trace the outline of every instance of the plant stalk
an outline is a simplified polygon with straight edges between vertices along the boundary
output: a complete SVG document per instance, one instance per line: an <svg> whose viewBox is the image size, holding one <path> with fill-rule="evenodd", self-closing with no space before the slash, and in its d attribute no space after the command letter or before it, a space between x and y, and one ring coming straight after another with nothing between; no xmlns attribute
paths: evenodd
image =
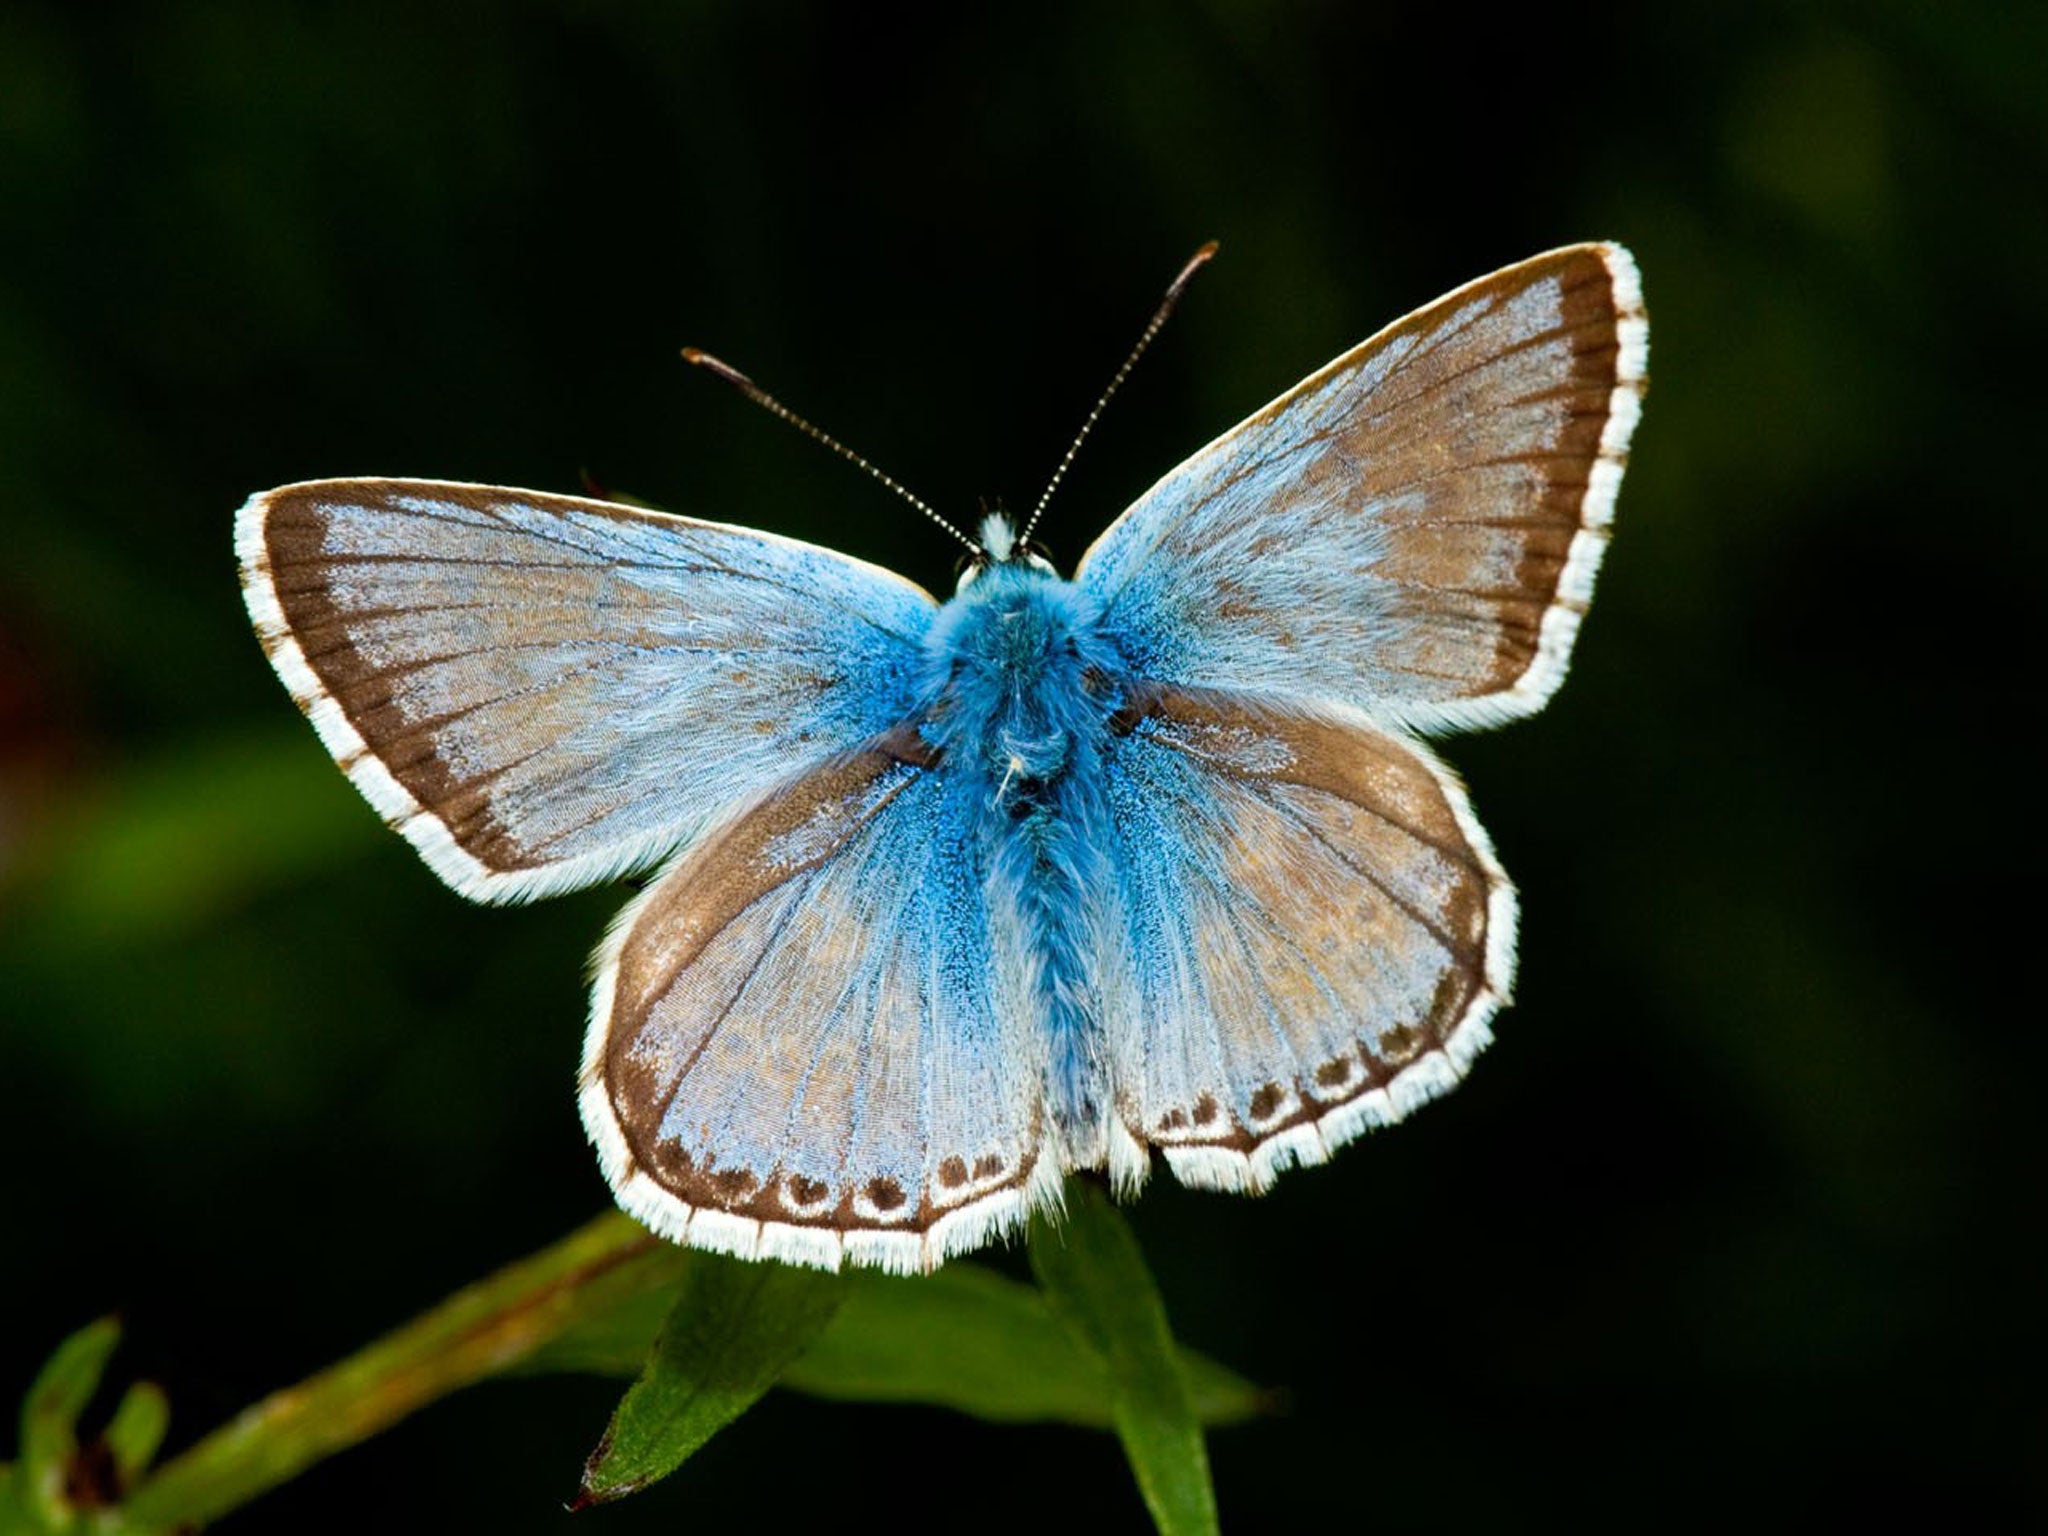
<svg viewBox="0 0 2048 1536"><path fill-rule="evenodd" d="M456 1293L421 1316L327 1369L262 1400L151 1473L124 1503L124 1520L142 1530L189 1530L209 1522L303 1472L308 1466L380 1432L449 1393L514 1367L593 1311L681 1278L681 1253L624 1216L613 1212L592 1221L560 1241Z"/></svg>

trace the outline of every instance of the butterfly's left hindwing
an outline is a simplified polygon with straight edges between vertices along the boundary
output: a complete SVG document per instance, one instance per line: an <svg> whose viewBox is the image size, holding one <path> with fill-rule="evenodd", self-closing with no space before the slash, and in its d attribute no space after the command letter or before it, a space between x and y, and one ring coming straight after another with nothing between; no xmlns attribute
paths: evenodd
<svg viewBox="0 0 2048 1536"><path fill-rule="evenodd" d="M858 745L903 718L933 599L903 578L819 548L757 532L574 497L445 482L359 479L300 483L252 497L236 523L245 599L273 664L355 785L453 887L476 900L524 900L615 876L663 857L732 803L753 797L800 765Z"/></svg>
<svg viewBox="0 0 2048 1536"><path fill-rule="evenodd" d="M1160 687L1133 691L1106 762L1107 798L1126 941L1101 958L1102 1004L1120 1113L1134 1140L1159 1146L1184 1183L1256 1191L1289 1164L1321 1162L1332 1148L1450 1088L1489 1038L1488 1022L1511 986L1515 899L1454 777L1415 745L1356 717L1315 714L1224 693Z"/></svg>
<svg viewBox="0 0 2048 1536"><path fill-rule="evenodd" d="M978 810L969 784L931 768L931 750L907 728L795 778L701 841L627 910L603 952L582 1076L582 1115L622 1205L660 1233L693 1246L835 1267L845 1261L920 1272L1022 1224L1031 1205L1055 1198L1064 1169L1043 1140L1044 1043L996 1000Z"/></svg>

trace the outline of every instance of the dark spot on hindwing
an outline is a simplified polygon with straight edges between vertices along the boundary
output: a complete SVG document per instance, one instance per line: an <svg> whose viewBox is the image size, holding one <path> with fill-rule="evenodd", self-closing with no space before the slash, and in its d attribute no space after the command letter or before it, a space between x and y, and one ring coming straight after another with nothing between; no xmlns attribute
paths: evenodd
<svg viewBox="0 0 2048 1536"><path fill-rule="evenodd" d="M945 1187L950 1189L959 1187L968 1181L969 1171L963 1158L957 1155L947 1157L941 1162L937 1170L940 1183Z"/></svg>
<svg viewBox="0 0 2048 1536"><path fill-rule="evenodd" d="M878 1211L887 1212L896 1210L905 1204L906 1196L901 1185L894 1178L879 1177L869 1180L864 1192L868 1200Z"/></svg>
<svg viewBox="0 0 2048 1536"><path fill-rule="evenodd" d="M1218 1103L1212 1095L1205 1093L1198 1098L1193 1110L1193 1123L1198 1126L1205 1126L1211 1124L1218 1118L1220 1111Z"/></svg>
<svg viewBox="0 0 2048 1536"><path fill-rule="evenodd" d="M1286 1099L1286 1091L1278 1082L1269 1082L1256 1089L1249 1103L1249 1114L1254 1121L1268 1119Z"/></svg>
<svg viewBox="0 0 2048 1536"><path fill-rule="evenodd" d="M755 1174L743 1168L733 1168L710 1174L709 1181L719 1198L729 1204L740 1202L753 1192L759 1182Z"/></svg>
<svg viewBox="0 0 2048 1536"><path fill-rule="evenodd" d="M806 1206L816 1204L826 1196L829 1187L823 1182L798 1175L791 1175L787 1184L790 1197L799 1205Z"/></svg>
<svg viewBox="0 0 2048 1536"><path fill-rule="evenodd" d="M985 1154L977 1158L973 1166L973 1176L978 1181L995 1177L1005 1171L1006 1163L1001 1156L994 1154Z"/></svg>
<svg viewBox="0 0 2048 1536"><path fill-rule="evenodd" d="M1404 1063L1415 1054L1421 1042L1421 1037L1415 1029L1406 1025L1396 1025L1382 1032L1378 1038L1378 1054L1389 1063L1397 1065Z"/></svg>

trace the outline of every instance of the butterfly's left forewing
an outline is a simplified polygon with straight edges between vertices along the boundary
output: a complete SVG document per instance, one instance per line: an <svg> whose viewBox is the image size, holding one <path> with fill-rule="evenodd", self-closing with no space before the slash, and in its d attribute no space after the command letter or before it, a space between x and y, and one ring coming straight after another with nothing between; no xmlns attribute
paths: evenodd
<svg viewBox="0 0 2048 1536"><path fill-rule="evenodd" d="M1633 260L1617 245L1582 245L1547 253L1481 279L1410 315L1333 362L1170 472L1105 532L1085 558L1075 580L1103 607L1103 622L1138 675L1170 683L1339 702L1415 730L1448 730L1496 723L1538 709L1561 682L1603 552L1646 374L1647 326Z"/></svg>
<svg viewBox="0 0 2048 1536"><path fill-rule="evenodd" d="M1488 1022L1511 986L1515 899L1453 775L1417 746L1360 716L1295 708L1223 692L1156 686L1132 691L1104 764L1121 930L1104 946L1102 1003L1121 1120L1138 1144L1158 1145L1184 1183L1256 1191L1290 1163L1320 1162L1334 1147L1451 1087L1489 1038Z"/></svg>
<svg viewBox="0 0 2048 1536"><path fill-rule="evenodd" d="M661 1234L695 1246L834 1267L849 1261L915 1273L1013 1228L1059 1189L1059 1158L1041 1144L1043 1046L997 998L975 806L960 803L967 787L933 768L930 748L907 726L790 780L698 843L627 910L603 951L582 1075L582 1113L621 1204Z"/></svg>

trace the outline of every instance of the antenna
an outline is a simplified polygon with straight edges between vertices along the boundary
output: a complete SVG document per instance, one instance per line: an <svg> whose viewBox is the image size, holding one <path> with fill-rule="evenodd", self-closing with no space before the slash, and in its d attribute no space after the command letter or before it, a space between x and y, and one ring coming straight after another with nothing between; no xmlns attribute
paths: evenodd
<svg viewBox="0 0 2048 1536"><path fill-rule="evenodd" d="M1017 540L1019 547L1027 541L1058 486L1106 406L1169 318L1196 272L1218 253L1219 243L1213 240L1206 243L1190 257L1168 288L1137 341L1096 402L1058 465Z"/></svg>
<svg viewBox="0 0 2048 1536"><path fill-rule="evenodd" d="M693 347L685 347L681 354L686 362L704 369L738 389L747 398L855 465L921 512L967 548L976 558L987 559L983 549L925 502L865 458L787 407L745 375L712 355Z"/></svg>

